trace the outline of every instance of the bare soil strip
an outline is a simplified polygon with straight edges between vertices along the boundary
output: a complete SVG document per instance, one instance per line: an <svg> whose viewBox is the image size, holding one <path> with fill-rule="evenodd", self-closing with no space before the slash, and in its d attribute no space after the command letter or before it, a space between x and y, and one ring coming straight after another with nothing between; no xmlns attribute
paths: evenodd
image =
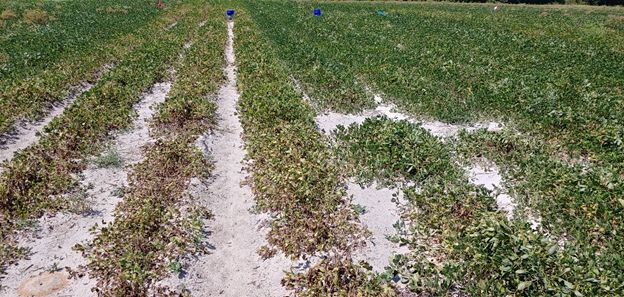
<svg viewBox="0 0 624 297"><path fill-rule="evenodd" d="M361 123L368 118L378 116L385 116L394 120L406 120L410 122L420 124L423 128L428 130L432 135L443 138L454 137L463 129L469 132L484 128L495 133L501 130L502 125L496 122L482 123L477 123L470 125L457 125L445 123L437 121L427 121L419 120L398 111L395 105L391 103L384 103L382 99L379 95L375 95L374 100L379 105L374 109L365 111L359 114L344 114L333 112L326 112L317 116L316 121L319 129L327 134L329 134L340 125L345 126L355 123Z"/></svg>
<svg viewBox="0 0 624 297"><path fill-rule="evenodd" d="M254 206L254 196L249 186L243 184L247 176L243 169L243 161L246 153L243 147L242 128L236 110L239 94L236 87L236 70L233 46L234 39L233 22L228 22L228 39L225 51L227 62L225 70L227 81L220 91L217 113L219 117L219 127L215 134L204 137L203 142L211 152L215 160L214 178L204 191L201 187L191 190L214 215L214 219L208 223L211 234L208 240L214 248L211 254L202 256L190 265L185 276L176 282L197 296L283 296L287 294L281 284L284 270L290 268L290 263L282 254L263 261L256 252L265 242L267 216L251 213Z"/></svg>
<svg viewBox="0 0 624 297"><path fill-rule="evenodd" d="M178 23L177 21L176 21L172 23L166 27L166 30L170 30L175 27Z"/></svg>
<svg viewBox="0 0 624 297"><path fill-rule="evenodd" d="M492 162L486 159L479 162L471 164L466 170L470 180L473 184L482 186L491 191L491 194L496 201L498 210L505 213L508 220L514 219L514 213L518 205L514 198L509 195L503 184L503 177L501 176L500 169ZM527 220L533 230L539 229L541 225L541 217L533 209L525 209L527 212Z"/></svg>
<svg viewBox="0 0 624 297"><path fill-rule="evenodd" d="M77 200L77 209L82 205L89 206L87 210L75 209L83 213L62 213L52 217L44 217L38 220L39 230L36 239L24 238L19 244L31 249L30 259L23 260L8 268L6 278L1 281L6 288L0 292L1 296L90 296L95 294L89 290L95 285L95 281L87 276L70 280L59 286L56 276L63 276L57 279L67 279L68 273L62 270L66 267L74 269L86 264L86 260L77 251L71 250L76 244L92 240L93 234L90 230L111 222L113 218L112 212L121 198L115 192L127 185L127 171L122 167L98 168L91 166L81 173L81 184L86 190L86 201ZM143 157L141 148L154 141L150 136L148 122L155 113L155 107L163 102L171 87L171 82L156 83L149 93L144 94L142 100L134 107L138 115L131 130L117 136L111 149L118 152L126 167L141 161Z"/></svg>

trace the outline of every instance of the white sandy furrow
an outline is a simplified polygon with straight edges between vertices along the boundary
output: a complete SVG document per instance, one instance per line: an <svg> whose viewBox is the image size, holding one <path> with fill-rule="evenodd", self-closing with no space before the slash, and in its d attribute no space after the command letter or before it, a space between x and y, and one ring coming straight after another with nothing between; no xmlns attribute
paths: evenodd
<svg viewBox="0 0 624 297"><path fill-rule="evenodd" d="M473 164L468 168L466 169L470 180L473 184L483 186L491 192L496 201L499 210L505 212L508 219L513 218L513 213L516 205L511 196L507 194L503 185L503 180L498 167L494 164L483 165L481 164Z"/></svg>
<svg viewBox="0 0 624 297"><path fill-rule="evenodd" d="M172 23L165 28L165 30L170 30L176 26L177 26L178 22L179 21L176 21Z"/></svg>
<svg viewBox="0 0 624 297"><path fill-rule="evenodd" d="M366 110L358 114L345 114L333 112L327 112L320 114L316 117L316 122L319 129L327 134L329 134L339 126L348 126L355 123L359 124L363 122L368 118L379 116L385 116L390 119L399 121L403 119L412 123L418 124L435 136L443 138L455 137L460 131L464 129L469 132L481 129L486 129L489 131L497 132L501 131L502 125L495 122L481 123L477 123L470 125L458 125L445 123L437 121L427 121L414 118L398 111L396 105L389 103L384 103L382 99L379 95L375 95L374 99L377 104L376 108L371 110Z"/></svg>

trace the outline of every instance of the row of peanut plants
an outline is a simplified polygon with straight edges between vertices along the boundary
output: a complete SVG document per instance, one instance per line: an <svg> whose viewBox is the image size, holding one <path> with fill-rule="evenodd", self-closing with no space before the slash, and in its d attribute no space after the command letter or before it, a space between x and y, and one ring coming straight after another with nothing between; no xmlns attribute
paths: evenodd
<svg viewBox="0 0 624 297"><path fill-rule="evenodd" d="M88 272L98 279L97 291L100 296L179 296L188 292L179 292L158 283L172 272L180 271L182 259L190 254L195 255L207 252L206 235L203 230L203 220L210 216L209 211L198 205L186 192L191 178L204 178L209 175L212 166L202 151L195 146L196 138L214 127L216 103L212 100L223 80L223 51L226 33L220 5L194 1L195 5L189 25L196 24L203 20L203 26L192 29L194 33L186 40L189 45L175 65L176 72L173 86L151 123L150 135L158 140L144 148L145 160L134 166L129 176L129 185L124 191L123 201L115 208L114 223L103 228L92 242L77 247L89 259Z"/></svg>
<svg viewBox="0 0 624 297"><path fill-rule="evenodd" d="M268 236L268 245L259 250L260 256L269 257L280 251L292 259L303 258L318 255L327 255L324 259L302 274L290 272L284 277L283 284L300 296L394 296L394 288L382 282L380 278L353 261L350 256L353 247L360 244L365 232L357 223L357 216L346 200L340 169L336 166L333 155L325 137L317 131L313 119L315 114L312 108L302 100L302 94L296 90L285 65L278 59L275 48L262 34L250 17L248 9L237 11L235 30L236 41L235 46L238 68L238 85L241 96L239 107L244 130L248 157L253 160L250 166L252 173L251 179L258 209L271 214L273 218Z"/></svg>
<svg viewBox="0 0 624 297"><path fill-rule="evenodd" d="M155 7L145 2L136 2L124 3L112 0L105 1L66 1L61 2L49 1L9 1L0 5L0 17L5 23L0 41L2 51L7 57L2 65L0 79L16 79L34 75L50 65L94 51L97 47L113 40L117 37L131 33L143 27L163 13ZM36 23L29 19L36 11L41 15Z"/></svg>
<svg viewBox="0 0 624 297"><path fill-rule="evenodd" d="M456 144L457 152L468 161L485 156L504 169L503 175L517 203L529 213L520 213L520 217L527 219L537 214L541 221L541 229L559 242L575 259L568 265L577 280L570 283L586 296L617 295L624 294L624 279L620 272L624 264L623 227L620 217L624 211L624 183L621 168L614 166L599 166L583 159L562 158L556 155L548 145L513 133L497 134L481 131L473 134L463 134Z"/></svg>
<svg viewBox="0 0 624 297"><path fill-rule="evenodd" d="M8 163L0 178L0 265L3 269L8 264L18 260L26 251L16 246L16 237L25 220L36 218L46 213L53 213L67 208L69 203L64 194L78 187L75 175L86 167L85 157L96 152L112 133L128 126L133 120L133 105L138 102L143 92L147 90L156 82L166 77L169 69L191 28L198 26L194 19L181 19L178 25L168 30L163 29L169 24L172 17L180 16L193 7L189 3L169 9L154 25L154 32L159 32L157 37L146 40L129 54L112 70L104 75L95 87L78 98L75 103L48 125L38 143L20 152Z"/></svg>

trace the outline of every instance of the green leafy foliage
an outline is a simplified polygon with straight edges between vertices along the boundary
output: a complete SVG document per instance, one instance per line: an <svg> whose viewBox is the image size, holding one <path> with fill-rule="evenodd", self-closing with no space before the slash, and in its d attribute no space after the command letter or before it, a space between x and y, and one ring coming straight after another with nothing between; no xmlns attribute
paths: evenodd
<svg viewBox="0 0 624 297"><path fill-rule="evenodd" d="M123 161L118 151L115 150L111 148L105 150L102 154L94 158L92 162L97 166L101 168L114 167L121 167L123 163Z"/></svg>
<svg viewBox="0 0 624 297"><path fill-rule="evenodd" d="M594 295L617 294L622 290L615 270L619 267L618 243L607 241L601 252L580 242L560 243L554 233L573 222L571 217L566 221L543 218L545 222L556 222L557 228L549 228L551 236L531 228L524 218L509 221L495 209L494 200L484 188L471 184L464 175L463 169L455 162L449 146L445 146L419 126L402 121L397 122L384 118L372 118L360 124L339 129L336 135L337 153L353 175L358 175L365 181L380 179L387 181L407 180L415 184L403 189L408 203L401 217L410 224L399 240L411 248L412 253L395 256L386 273L388 279L398 276L411 291L421 294L444 295L459 290L474 296L502 296L511 294L519 296L552 295ZM465 147L457 146L459 152L480 152L484 148L500 148L504 152L518 153L517 157L525 161L536 153L519 152L521 145L478 143L466 142ZM568 209L557 208L552 199L543 202L544 210L562 216ZM574 222L595 229L591 219L586 217ZM484 132L473 134L462 134L462 139L483 138ZM592 238L591 243L605 243L605 237L600 237L601 241ZM542 162L538 168L554 173ZM518 173L535 172L529 168L522 168ZM500 134L486 134L496 139ZM539 175L541 181L547 177ZM522 178L530 181L530 176ZM488 156L493 156L486 150Z"/></svg>
<svg viewBox="0 0 624 297"><path fill-rule="evenodd" d="M280 57L300 76L304 86L312 91L312 99L338 106L338 110L356 110L367 105L359 101L343 101L339 95L315 96L313 91L347 94L357 93L361 86L351 82L354 76L408 112L448 122L468 122L483 119L511 120L520 130L539 135L579 153L590 153L604 160L616 160L622 164L623 136L624 127L620 118L624 111L624 96L622 91L624 35L606 26L607 21L616 24L622 13L617 7L592 10L582 8L545 8L530 6L507 6L494 14L490 6L435 3L355 3L296 1L292 2L254 1L247 4L260 29L275 44ZM340 79L340 85L320 76L328 69ZM322 17L312 17L311 12L315 6L325 11ZM375 11L384 8L387 16L378 16Z"/></svg>
<svg viewBox="0 0 624 297"><path fill-rule="evenodd" d="M5 38L0 39L0 47L10 54L10 63L0 68L0 79L14 79L23 78L25 74L34 74L50 65L66 59L81 57L87 54L95 54L94 49L120 36L128 34L149 24L160 12L153 6L148 5L143 1L125 2L128 14L122 15L102 13L100 10L119 5L119 1L114 0L96 1L92 0L84 1L15 1L11 0L4 4L2 19L19 21L0 34ZM32 27L33 24L47 26Z"/></svg>
<svg viewBox="0 0 624 297"><path fill-rule="evenodd" d="M248 2L247 5L252 12L251 16L259 25L259 29L263 31L269 39L269 43L275 47L280 58L285 61L287 66L301 83L304 90L313 98L315 103L322 109L329 109L346 112L357 111L373 105L373 97L365 92L365 87L359 80L357 69L344 61L352 59L351 52L343 50L335 27L339 23L328 23L326 19L318 19L305 11L311 12L313 7L306 4L306 8L294 7L292 3L285 3L284 10L278 9L279 5L273 5L269 2L259 3ZM294 29L306 26L306 30L292 35ZM281 20L288 23L288 29L280 24ZM277 18L283 18L276 23Z"/></svg>
<svg viewBox="0 0 624 297"><path fill-rule="evenodd" d="M623 287L618 271L622 266L621 225L617 217L622 213L621 180L624 176L623 131L620 115L624 113L624 99L620 77L624 77L624 66L621 62L623 40L618 27L622 12L614 8L597 9L558 7L507 6L494 13L489 6L473 5L381 3L293 2L256 1L245 3L259 28L317 105L342 111L353 111L368 107L367 100L348 100L346 94L358 94L367 85L411 114L459 123L493 119L503 121L520 136L477 133L465 136L457 147L445 148L423 130L403 122L395 123L379 118L336 132L337 155L349 174L365 180L412 181L416 186L404 190L410 206L403 216L409 223L410 235L402 238L415 251L397 262L390 273L400 273L411 289L424 294L442 295L459 290L476 296L597 295L621 295ZM520 205L515 220L508 221L495 211L495 204L488 191L469 182L462 168L456 164L454 148L463 156L489 158L502 168L510 192ZM542 218L542 230L534 231L523 222L531 209ZM568 164L560 159L591 161L589 166ZM312 17L311 12L316 6L324 10L322 17ZM381 8L386 13L382 16L374 12Z"/></svg>
<svg viewBox="0 0 624 297"><path fill-rule="evenodd" d="M467 158L484 155L500 164L505 169L504 176L513 186L516 199L521 205L538 213L542 220L542 227L555 237L566 241L565 249L576 254L577 259L571 269L578 278L597 280L592 282L580 281L573 283L582 294L606 294L621 293L624 286L624 280L618 272L622 266L623 236L622 224L617 219L624 210L620 197L624 191L620 168L591 163L590 161L574 161L574 158L563 159L547 145L526 138L513 135L482 132L462 135L458 144L458 150Z"/></svg>
<svg viewBox="0 0 624 297"><path fill-rule="evenodd" d="M513 293L519 296L533 296L545 294L554 295L581 295L580 291L591 292L593 284L584 280L588 276L578 264L573 254L563 250L554 241L546 238L537 231L532 231L527 223L515 222L509 223L500 216L483 217L479 222L470 227L465 234L459 239L454 251L463 254L464 261L461 265L465 277L472 280L466 285L466 291L475 296L498 296Z"/></svg>
<svg viewBox="0 0 624 297"><path fill-rule="evenodd" d="M376 180L387 181L405 181L414 183L414 187L408 187L405 191L406 197L414 204L413 215L414 226L422 226L422 233L432 226L438 229L461 229L476 216L493 208L493 203L482 188L471 186L466 179L462 170L453 163L450 151L439 140L417 125L404 121L398 122L382 117L365 120L362 124L339 129L336 133L336 148L341 159L349 170L351 175L359 176L364 181Z"/></svg>
<svg viewBox="0 0 624 297"><path fill-rule="evenodd" d="M347 161L346 165L354 175L363 174L368 179L380 178L387 181L397 178L419 182L423 182L433 175L449 172L453 169L449 157L449 153L439 141L422 128L406 121L395 122L384 117L368 118L360 125L349 127L340 127L335 133L338 156L342 159Z"/></svg>
<svg viewBox="0 0 624 297"><path fill-rule="evenodd" d="M346 249L360 232L354 222L355 215L344 199L344 191L339 178L339 170L332 161L333 157L324 138L316 129L313 122L313 113L293 87L285 69L278 61L271 46L260 34L244 10L238 15L235 30L236 39L235 46L238 64L238 84L241 96L239 105L248 154L253 161L251 166L253 187L258 209L276 214L268 238L270 244L279 248L287 255L293 258L317 252L328 251L334 248Z"/></svg>
<svg viewBox="0 0 624 297"><path fill-rule="evenodd" d="M32 1L7 1L5 10L6 16L23 14L31 22L7 20L7 28L0 33L0 105L0 133L9 133L17 120L35 120L42 116L51 105L66 98L74 91L70 89L86 82L96 82L105 67L117 63L164 27L162 13L166 16L165 21L169 19L168 13L159 12L152 5L148 5L143 1L134 1L126 6L127 14L114 14L102 13L101 10L115 5L119 1L109 0L105 1L46 1L39 3ZM45 24L31 25L48 22Z"/></svg>

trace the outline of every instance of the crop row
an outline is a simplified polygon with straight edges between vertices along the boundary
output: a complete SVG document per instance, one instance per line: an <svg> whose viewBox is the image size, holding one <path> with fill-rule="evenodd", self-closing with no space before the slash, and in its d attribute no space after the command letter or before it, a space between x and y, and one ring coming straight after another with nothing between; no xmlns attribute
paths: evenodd
<svg viewBox="0 0 624 297"><path fill-rule="evenodd" d="M21 1L11 1L0 8L0 18L4 19L6 24L1 36L0 43L2 51L6 58L0 71L0 78L14 80L31 76L53 64L79 56L83 56L86 52L95 53L97 47L111 42L117 37L129 34L143 27L161 14L154 6L139 2L133 2L122 5L117 1L108 0L106 1L96 1L25 3ZM28 17L34 12L41 14L40 20L45 22L29 22Z"/></svg>
<svg viewBox="0 0 624 297"><path fill-rule="evenodd" d="M386 277L399 273L413 291L437 294L459 291L481 296L561 294L622 295L622 280L617 271L622 265L621 225L618 219L622 212L623 143L624 131L620 117L624 112L624 98L621 91L624 66L617 57L622 53L623 38L613 20L622 12L615 9L586 10L525 7L505 7L501 12L492 12L486 6L441 4L347 3L294 2L279 5L270 1L248 3L252 16L279 56L313 95L312 99L322 107L340 110L356 110L367 107L368 103L321 96L331 79L321 74L330 70L346 78L338 89L358 90L358 84L366 84L410 113L450 122L467 122L488 119L501 120L522 136L487 134L464 135L456 148L465 158L485 155L503 169L504 177L520 207L515 220L508 221L494 210L491 197L467 181L462 170L451 161L456 152L439 144L424 131L402 124L371 121L345 132L339 132L343 147L338 152L353 176L386 180L407 179L420 185L420 190L406 189L411 211L403 215L413 227L412 236L401 239L413 249L411 254L395 258ZM533 231L526 223L528 209L542 219L541 231ZM320 17L312 16L312 7L320 7L325 13Z"/></svg>
<svg viewBox="0 0 624 297"><path fill-rule="evenodd" d="M57 20L47 25L25 24L16 25L6 30L0 42L0 46L5 53L0 52L0 56L10 54L0 61L0 133L10 132L12 125L20 119L36 119L44 114L46 108L63 99L81 82L97 80L98 73L105 65L115 64L157 32L174 21L174 17L164 12L159 18L155 8L138 2L124 8L127 12L106 12L111 7L115 7L115 1L70 1L68 2L47 2L40 10L57 11ZM14 14L21 13L19 9Z"/></svg>
<svg viewBox="0 0 624 297"><path fill-rule="evenodd" d="M45 132L38 143L18 153L7 165L6 169L0 177L0 233L1 267L18 259L20 250L15 248L14 238L22 220L37 217L47 212L54 212L68 206L64 194L78 185L72 175L81 171L86 166L84 157L97 151L111 132L127 127L133 117L133 105L139 100L141 93L148 89L152 84L166 76L168 65L173 61L182 44L189 27L195 25L182 20L179 25L170 30L159 32L160 38L148 40L129 54L111 71L105 74L96 86L84 94L59 117L55 119L46 127ZM174 16L185 8L181 6L169 11L167 15Z"/></svg>
<svg viewBox="0 0 624 297"><path fill-rule="evenodd" d="M270 244L281 249L285 254L294 258L330 250L335 247L347 245L355 227L352 222L353 214L346 206L336 166L331 162L332 157L323 136L316 130L313 120L314 113L295 90L284 67L278 62L269 43L260 35L256 27L244 10L237 18L235 30L237 39L235 45L239 70L238 77L241 99L239 105L248 155L253 161L251 166L253 186L258 209L275 215L268 238Z"/></svg>
<svg viewBox="0 0 624 297"><path fill-rule="evenodd" d="M249 10L254 12L250 15L258 24L259 29L264 33L272 44L276 46L278 56L286 62L286 68L299 80L306 93L314 99L312 103L320 109L331 109L346 112L357 111L373 105L372 97L366 94L365 86L361 83L359 74L350 64L344 62L353 59L352 49L344 50L343 46L344 40L336 38L340 31L336 31L331 25L323 26L314 25L308 21L313 20L311 7L303 7L289 3L280 8L269 1L264 3L248 3ZM282 24L289 23L287 31ZM295 33L296 29L302 31ZM328 43L329 38L334 39ZM307 27L312 24L313 28Z"/></svg>
<svg viewBox="0 0 624 297"><path fill-rule="evenodd" d="M163 136L156 143L145 147L146 159L132 169L123 202L117 206L113 223L102 229L93 242L79 247L89 259L88 269L98 280L98 293L102 296L144 296L150 294L163 295L176 294L170 288L154 285L160 280L168 276L168 272L176 267L185 255L206 252L202 222L209 214L208 210L194 205L193 201L186 201L186 191L191 178L204 178L210 173L211 167L203 153L195 146L196 137L213 127L215 106L208 96L216 93L217 88L222 81L223 49L225 42L225 30L218 6L195 1L194 11L189 16L193 25L200 19L207 18L203 26L196 29L188 42L193 42L178 62L175 82L165 101L159 108L157 116L152 122L151 134L156 137Z"/></svg>

